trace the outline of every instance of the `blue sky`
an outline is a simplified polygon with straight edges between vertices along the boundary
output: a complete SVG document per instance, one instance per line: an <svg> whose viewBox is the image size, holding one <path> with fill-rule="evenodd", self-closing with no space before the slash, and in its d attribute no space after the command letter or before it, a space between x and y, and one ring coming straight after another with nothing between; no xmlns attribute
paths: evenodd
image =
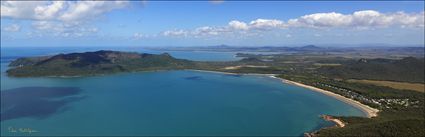
<svg viewBox="0 0 425 137"><path fill-rule="evenodd" d="M206 1L186 2L142 2L112 1L104 2L82 1L66 2L62 1L56 2L30 2L2 1L1 6L1 47L28 46L57 47L62 46L181 46L207 46L224 44L238 46L289 46L311 44L321 45L334 44L341 44L356 45L378 43L404 46L423 45L424 41L424 2L419 1L413 2L361 2L357 1L343 2L310 2L306 1L294 2L277 1L271 2L254 2L232 1L210 2Z"/></svg>

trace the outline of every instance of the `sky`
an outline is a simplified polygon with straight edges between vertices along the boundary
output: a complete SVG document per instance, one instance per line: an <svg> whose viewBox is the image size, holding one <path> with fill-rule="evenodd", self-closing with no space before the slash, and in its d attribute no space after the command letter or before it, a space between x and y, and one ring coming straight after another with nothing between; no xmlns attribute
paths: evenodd
<svg viewBox="0 0 425 137"><path fill-rule="evenodd" d="M176 46L211 46L215 45L248 46L300 46L309 44L320 45L369 45L374 44L404 46L424 46L424 1L383 1L379 2L353 1L335 1L321 2L301 1L297 2L291 1L269 1L265 2L255 1L182 1L175 2L165 1L1 1L1 47L82 47L93 46L140 46L153 47Z"/></svg>

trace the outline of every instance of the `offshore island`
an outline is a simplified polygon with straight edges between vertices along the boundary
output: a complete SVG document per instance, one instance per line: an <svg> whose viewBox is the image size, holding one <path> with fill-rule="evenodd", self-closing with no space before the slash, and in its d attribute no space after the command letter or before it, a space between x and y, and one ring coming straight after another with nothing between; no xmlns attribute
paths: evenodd
<svg viewBox="0 0 425 137"><path fill-rule="evenodd" d="M319 47L311 46L306 46L294 50L303 51L296 54L254 54L238 53L237 56L243 59L236 61L195 61L175 58L168 53L158 54L153 54L130 52L110 51L104 50L92 52L61 54L51 56L29 57L19 58L9 63L10 69L6 71L9 76L16 77L68 77L102 75L115 73L147 71L174 70L189 70L210 71L234 74L266 74L274 78L279 78L283 82L307 88L335 98L362 110L366 114L366 118L359 117L323 116L325 120L333 121L338 128L331 127L305 134L305 136L356 136L360 134L366 136L382 135L387 136L397 135L401 136L420 135L424 133L422 129L425 121L423 117L424 103L423 89L424 77L424 58L415 56L395 57L388 57L384 55L380 58L354 57L343 57L323 52ZM335 54L342 51L334 51Z"/></svg>

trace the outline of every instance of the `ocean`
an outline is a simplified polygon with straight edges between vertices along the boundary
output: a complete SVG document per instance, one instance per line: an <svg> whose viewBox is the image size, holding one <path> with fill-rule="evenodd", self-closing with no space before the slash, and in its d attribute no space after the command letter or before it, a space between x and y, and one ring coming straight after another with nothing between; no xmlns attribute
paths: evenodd
<svg viewBox="0 0 425 137"><path fill-rule="evenodd" d="M333 125L333 123L325 121L318 116L323 114L343 116L366 116L363 112L356 108L333 98L311 90L283 83L279 80L265 76L239 75L184 70L126 73L122 73L100 76L61 78L46 77L38 78L15 78L6 76L5 72L10 61L19 57L34 56L98 50L99 48L29 48L25 50L21 48L2 48L1 53L1 136L5 135L68 136L110 135L123 136L152 136L156 135L167 136L221 136L243 135L258 136L301 136L306 132L314 131L320 128ZM232 52L190 52L174 51L169 53L178 58L206 61L219 61L238 60ZM161 51L154 51L137 48L102 48L114 50L156 53L161 53ZM24 131L35 131L30 133Z"/></svg>

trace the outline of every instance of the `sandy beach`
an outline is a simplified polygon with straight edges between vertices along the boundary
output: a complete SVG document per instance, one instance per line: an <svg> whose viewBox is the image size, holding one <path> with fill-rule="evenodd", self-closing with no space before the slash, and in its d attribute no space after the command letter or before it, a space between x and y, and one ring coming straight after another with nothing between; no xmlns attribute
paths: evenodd
<svg viewBox="0 0 425 137"><path fill-rule="evenodd" d="M325 115L320 116L325 120L328 121L334 122L336 125L334 126L339 127L345 127L345 123L339 119L334 118L331 116Z"/></svg>
<svg viewBox="0 0 425 137"><path fill-rule="evenodd" d="M365 113L368 118L375 117L376 117L379 110L368 106L361 103L352 99L344 97L344 96L338 94L325 90L311 86L296 82L284 79L279 78L275 76L269 76L273 78L281 79L283 83L291 84L313 90L335 98L346 103L351 105L359 109Z"/></svg>
<svg viewBox="0 0 425 137"><path fill-rule="evenodd" d="M187 69L187 70L203 72L216 73L228 74L235 75L255 75L268 76L272 78L278 79L285 83L294 85L309 89L321 93L339 100L351 105L359 109L365 113L368 118L376 117L379 110L363 104L357 101L332 92L315 87L292 81L276 77L276 74L262 74L250 73L242 74L226 72L215 71L201 70Z"/></svg>

